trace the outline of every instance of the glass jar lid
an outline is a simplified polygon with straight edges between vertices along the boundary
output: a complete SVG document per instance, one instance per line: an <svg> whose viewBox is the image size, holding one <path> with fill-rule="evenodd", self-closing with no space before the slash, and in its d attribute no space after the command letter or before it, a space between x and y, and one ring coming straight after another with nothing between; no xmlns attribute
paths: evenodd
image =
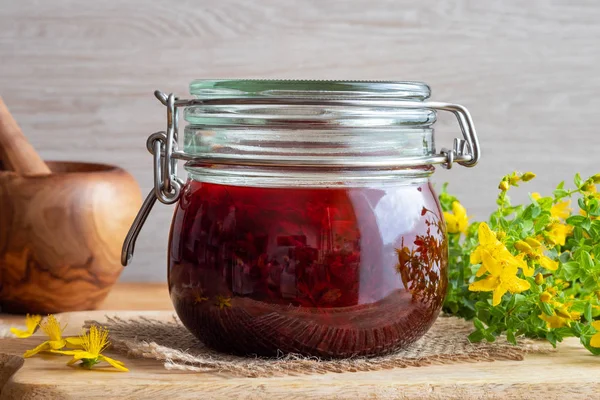
<svg viewBox="0 0 600 400"><path fill-rule="evenodd" d="M430 95L430 89L425 83L413 82L330 81L305 80L196 80L190 84L190 93L204 103L185 108L185 120L192 125L225 126L257 126L272 127L276 126L301 129L309 126L354 128L397 126L428 126L435 122L436 116L435 111L430 109L408 109L401 107L384 107L376 104L372 104L372 100L413 101L425 101Z"/></svg>
<svg viewBox="0 0 600 400"><path fill-rule="evenodd" d="M383 81L338 81L316 80L263 80L259 79L241 80L235 79L213 80L202 80L191 81L190 88L190 94L199 99L209 99L265 97L284 97L321 98L343 98L350 99L373 98L391 98L422 101L430 97L431 91L429 86L423 82Z"/></svg>
<svg viewBox="0 0 600 400"><path fill-rule="evenodd" d="M236 166L259 163L287 167L343 164L347 169L362 163L389 159L431 156L435 152L432 126L436 119L436 111L428 108L403 108L402 101L422 102L430 96L430 89L426 84L413 82L312 81L270 80L199 80L191 83L190 92L201 102L185 107L184 116L189 125L185 129L183 152L196 159L188 168L198 172L206 159L214 174L214 159Z"/></svg>

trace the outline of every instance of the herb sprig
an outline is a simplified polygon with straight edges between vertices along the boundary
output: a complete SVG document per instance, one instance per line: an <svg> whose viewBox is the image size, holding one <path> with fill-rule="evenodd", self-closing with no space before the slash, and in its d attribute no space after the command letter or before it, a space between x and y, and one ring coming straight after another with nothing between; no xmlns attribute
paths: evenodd
<svg viewBox="0 0 600 400"><path fill-rule="evenodd" d="M455 197L448 193L445 184L439 197L447 224L449 239L449 290L444 306L445 312L473 321L474 330L468 338L474 342L483 340L494 341L497 336L505 334L509 342L516 344L518 337L545 338L554 346L567 337L577 337L585 348L594 354L600 355L600 196L595 185L600 183L600 173L583 180L578 173L574 179L574 188L568 190L562 181L548 197L533 192L526 204L512 204L507 192L534 178L536 174L514 172L503 177L498 187L497 207L487 222L469 222L466 212ZM576 202L575 210L570 206Z"/></svg>

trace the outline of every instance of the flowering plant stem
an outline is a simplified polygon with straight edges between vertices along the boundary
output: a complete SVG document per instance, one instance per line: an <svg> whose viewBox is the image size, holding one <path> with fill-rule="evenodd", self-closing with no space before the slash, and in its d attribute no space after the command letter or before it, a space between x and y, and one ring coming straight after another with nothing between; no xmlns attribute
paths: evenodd
<svg viewBox="0 0 600 400"><path fill-rule="evenodd" d="M528 203L513 205L507 192L536 176L530 172L522 174L514 172L503 177L500 183L496 209L487 222L469 222L466 212L455 197L448 193L445 184L439 197L447 224L449 239L449 290L444 306L445 312L473 321L474 330L469 337L471 341L494 340L499 335L506 335L509 342L516 343L520 336L546 339L554 346L566 337L577 337L583 346L596 355L600 354L600 197L595 185L600 183L600 173L586 179L575 174L574 188L567 189L562 181L550 196L531 193ZM573 201L577 204L575 212L570 206Z"/></svg>

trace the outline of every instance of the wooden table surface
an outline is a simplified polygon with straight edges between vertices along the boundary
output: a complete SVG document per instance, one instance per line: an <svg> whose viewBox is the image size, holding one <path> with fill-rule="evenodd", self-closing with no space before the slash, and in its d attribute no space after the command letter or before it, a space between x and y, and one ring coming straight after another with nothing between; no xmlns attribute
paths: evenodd
<svg viewBox="0 0 600 400"><path fill-rule="evenodd" d="M129 373L84 370L65 367L64 357L45 355L24 360L20 356L25 350L39 344L39 331L36 336L26 339L0 339L0 356L0 400L51 399L174 398L233 399L329 399L358 398L381 399L439 399L443 398L466 399L600 399L600 358L592 356L574 340L566 340L555 353L527 355L524 361L503 361L441 365L370 372L275 377L271 378L239 378L220 373L197 373L167 371L159 361L144 359L129 359L122 355L108 354L124 361L130 369ZM102 310L60 314L61 322L70 324L64 334L78 334L85 319L100 319L107 315L118 315L125 318L144 314L153 318L166 319L171 317L172 307L165 284L118 284L103 305ZM0 315L0 320L22 322L22 317Z"/></svg>
<svg viewBox="0 0 600 400"><path fill-rule="evenodd" d="M161 311L169 311L174 309L168 293L168 288L166 283L118 283L111 291L99 309L95 312L100 311L108 312L109 311L142 311L146 310ZM23 319L21 315L4 314L0 313L0 322L15 324L22 323Z"/></svg>

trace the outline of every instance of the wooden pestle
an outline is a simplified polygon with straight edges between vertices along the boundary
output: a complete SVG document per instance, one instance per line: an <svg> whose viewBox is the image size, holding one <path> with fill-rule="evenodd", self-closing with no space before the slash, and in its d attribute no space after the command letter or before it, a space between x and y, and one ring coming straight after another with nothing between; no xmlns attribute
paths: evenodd
<svg viewBox="0 0 600 400"><path fill-rule="evenodd" d="M46 175L51 173L49 168L32 146L24 135L0 96L0 169L9 170L13 171L20 175Z"/></svg>

